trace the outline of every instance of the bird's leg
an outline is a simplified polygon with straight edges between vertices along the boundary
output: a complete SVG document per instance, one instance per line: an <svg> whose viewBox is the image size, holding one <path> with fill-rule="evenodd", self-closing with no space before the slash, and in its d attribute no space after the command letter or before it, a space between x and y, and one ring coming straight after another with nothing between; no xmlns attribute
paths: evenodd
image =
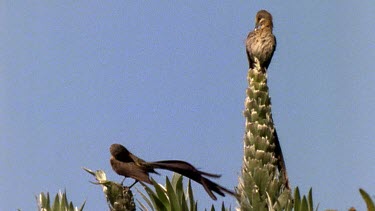
<svg viewBox="0 0 375 211"><path fill-rule="evenodd" d="M138 181L139 180L135 180L135 181L131 186L130 184L129 189L135 185Z"/></svg>
<svg viewBox="0 0 375 211"><path fill-rule="evenodd" d="M135 185L138 181L139 180L135 180L135 181L131 186L130 184L129 189ZM126 178L125 176L121 182L121 185L124 186L123 184Z"/></svg>
<svg viewBox="0 0 375 211"><path fill-rule="evenodd" d="M120 184L123 186L124 180L125 182L126 177L124 177Z"/></svg>

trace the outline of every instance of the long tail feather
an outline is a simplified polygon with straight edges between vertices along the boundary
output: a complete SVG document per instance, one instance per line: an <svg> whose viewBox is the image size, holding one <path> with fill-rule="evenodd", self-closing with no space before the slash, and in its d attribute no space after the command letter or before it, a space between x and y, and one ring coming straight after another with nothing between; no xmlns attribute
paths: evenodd
<svg viewBox="0 0 375 211"><path fill-rule="evenodd" d="M236 196L236 194L232 191L223 187L216 183L203 176L218 178L222 175L213 174L201 171L197 169L192 165L184 161L174 160L164 160L166 161L162 161L150 162L146 164L152 167L156 168L168 170L178 173L189 178L202 185L206 191L213 200L217 199L215 195L211 192L214 192L222 196L225 196L225 192L226 193Z"/></svg>
<svg viewBox="0 0 375 211"><path fill-rule="evenodd" d="M181 174L194 172L195 173L199 173L199 174L214 178L219 178L222 176L218 174L207 173L207 172L200 171L188 162L177 160L162 160L164 161L160 161L152 162L153 167L158 168L170 170Z"/></svg>

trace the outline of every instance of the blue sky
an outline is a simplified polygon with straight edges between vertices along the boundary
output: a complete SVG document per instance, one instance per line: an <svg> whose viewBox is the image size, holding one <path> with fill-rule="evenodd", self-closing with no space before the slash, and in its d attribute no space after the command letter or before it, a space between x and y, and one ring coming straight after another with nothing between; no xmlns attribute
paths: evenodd
<svg viewBox="0 0 375 211"><path fill-rule="evenodd" d="M45 2L21 1L2 1L0 5L0 203L1 210L31 210L37 207L34 196L41 192L54 193L66 189L70 200L79 205L86 199L86 210L106 210L107 206L100 188L89 183L92 177L80 168L103 169L111 180L120 181L109 165L109 146L113 143L120 143L146 160L185 159L205 171L223 174L217 182L229 188L237 185L241 169L244 126L243 110L245 97L247 66L244 42L248 33L254 26L254 16L259 9L266 9L272 13L278 45L268 73L273 116L282 146L292 187L299 186L304 194L312 186L315 203L319 203L320 210L331 208L346 210L352 205L362 211L366 208L357 189L363 188L374 197L375 159L374 125L375 111L375 32L374 28L375 6L371 0L358 2L347 1L313 2L286 1L278 3L248 1L208 3L197 2L177 3L112 1L107 3L86 1ZM201 186L195 184L194 188L201 209L209 207L212 202ZM223 200L235 208L236 202L230 197L218 199L217 205ZM155 176L159 181L164 182L164 176Z"/></svg>

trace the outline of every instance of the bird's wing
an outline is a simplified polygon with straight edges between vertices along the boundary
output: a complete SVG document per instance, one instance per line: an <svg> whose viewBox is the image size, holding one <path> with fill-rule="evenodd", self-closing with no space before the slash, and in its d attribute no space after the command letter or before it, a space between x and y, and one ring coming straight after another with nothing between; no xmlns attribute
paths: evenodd
<svg viewBox="0 0 375 211"><path fill-rule="evenodd" d="M132 178L136 180L152 184L152 183L149 177L149 174L146 167L145 169L143 166L139 166L133 162L122 162L112 157L110 161L113 169L116 173L123 176Z"/></svg>
<svg viewBox="0 0 375 211"><path fill-rule="evenodd" d="M251 31L248 35L246 41L246 51L249 64L249 68L253 68L254 65L252 64L254 63L253 58L251 47L251 46L255 40L254 36L256 35L256 31Z"/></svg>

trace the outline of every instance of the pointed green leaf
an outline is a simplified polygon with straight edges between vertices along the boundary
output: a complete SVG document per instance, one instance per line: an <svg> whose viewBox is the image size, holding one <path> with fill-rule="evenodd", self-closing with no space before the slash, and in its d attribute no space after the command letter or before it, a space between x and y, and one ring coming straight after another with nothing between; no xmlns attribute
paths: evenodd
<svg viewBox="0 0 375 211"><path fill-rule="evenodd" d="M157 194L156 194L146 185L142 183L141 183L145 190L149 196L152 202L155 209L158 210L167 210L167 208L157 196Z"/></svg>
<svg viewBox="0 0 375 211"><path fill-rule="evenodd" d="M211 209L210 211L215 211L215 209L213 205L212 204Z"/></svg>
<svg viewBox="0 0 375 211"><path fill-rule="evenodd" d="M167 194L169 198L170 202L170 210L175 211L175 210L178 211L180 206L179 207L179 202L176 194L172 186L172 185L169 180L167 176L166 180L166 184Z"/></svg>
<svg viewBox="0 0 375 211"><path fill-rule="evenodd" d="M221 211L226 211L224 204L224 202L222 202L221 207Z"/></svg>
<svg viewBox="0 0 375 211"><path fill-rule="evenodd" d="M300 209L301 205L301 201L299 189L297 186L294 191L294 211L301 211Z"/></svg>
<svg viewBox="0 0 375 211"><path fill-rule="evenodd" d="M311 211L309 209L307 200L305 196L302 198L300 210L303 211Z"/></svg>
<svg viewBox="0 0 375 211"><path fill-rule="evenodd" d="M148 211L147 207L141 202L137 199L136 199L140 207L141 207L140 210L144 211ZM154 210L152 206L153 205L149 206L151 209L152 210Z"/></svg>
<svg viewBox="0 0 375 211"><path fill-rule="evenodd" d="M166 191L162 185L157 183L156 181L152 179L153 184L156 192L156 194L161 202L167 207L169 206L167 206L169 203L169 199L167 198Z"/></svg>
<svg viewBox="0 0 375 211"><path fill-rule="evenodd" d="M308 193L308 200L309 210L312 211L314 210L313 203L312 193L312 189L311 187Z"/></svg>
<svg viewBox="0 0 375 211"><path fill-rule="evenodd" d="M175 179L171 181L175 183L172 183L178 199L180 200L178 201L185 202L186 204L185 197L183 186L183 179L182 175L177 174L173 174L172 179Z"/></svg>
<svg viewBox="0 0 375 211"><path fill-rule="evenodd" d="M194 198L194 197L191 185L191 180L189 179L188 181L187 196L189 200L190 210L192 211L196 211L195 205L196 205Z"/></svg>
<svg viewBox="0 0 375 211"><path fill-rule="evenodd" d="M86 201L86 199L79 209L79 211L83 211Z"/></svg>
<svg viewBox="0 0 375 211"><path fill-rule="evenodd" d="M60 205L59 196L60 195L56 194L52 207L52 210L60 210L60 206L58 205Z"/></svg>
<svg viewBox="0 0 375 211"><path fill-rule="evenodd" d="M375 207L374 203L368 193L363 190L364 189L359 189L359 191L366 204L368 211L375 211Z"/></svg>
<svg viewBox="0 0 375 211"><path fill-rule="evenodd" d="M154 207L149 197L148 197L139 190L137 188L138 193L141 195L144 200L144 202L145 200L147 204L153 211L154 209ZM138 201L140 200L137 200L139 204L144 205L140 202Z"/></svg>

